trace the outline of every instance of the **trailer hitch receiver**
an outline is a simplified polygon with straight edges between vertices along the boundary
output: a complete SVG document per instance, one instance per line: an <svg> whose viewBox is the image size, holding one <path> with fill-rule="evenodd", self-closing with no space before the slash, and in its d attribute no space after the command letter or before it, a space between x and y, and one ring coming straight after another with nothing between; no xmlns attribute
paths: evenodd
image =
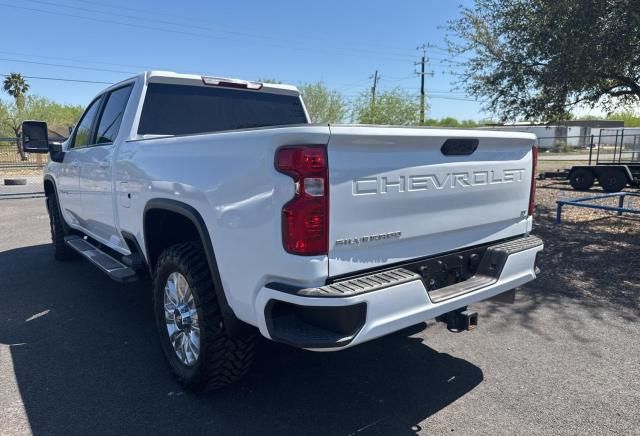
<svg viewBox="0 0 640 436"><path fill-rule="evenodd" d="M436 318L437 321L446 323L449 331L453 332L472 331L477 327L478 321L478 316L477 312L469 310L465 307L446 313Z"/></svg>

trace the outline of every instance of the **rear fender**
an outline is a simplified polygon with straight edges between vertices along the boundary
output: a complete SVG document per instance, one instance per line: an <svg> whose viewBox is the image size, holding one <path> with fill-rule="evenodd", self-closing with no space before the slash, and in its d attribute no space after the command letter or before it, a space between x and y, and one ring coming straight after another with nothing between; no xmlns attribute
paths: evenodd
<svg viewBox="0 0 640 436"><path fill-rule="evenodd" d="M193 207L189 205L175 200L167 199L152 199L147 202L143 214L143 218L150 210L165 210L182 215L190 221L197 230L198 234L206 255L207 261L214 285L217 299L221 312L225 326L231 335L242 335L249 327L249 325L238 319L229 304L224 290L210 236L205 223L198 211ZM146 235L145 229L143 229L145 236L145 253L149 256L149 244ZM146 262L150 265L149 258Z"/></svg>

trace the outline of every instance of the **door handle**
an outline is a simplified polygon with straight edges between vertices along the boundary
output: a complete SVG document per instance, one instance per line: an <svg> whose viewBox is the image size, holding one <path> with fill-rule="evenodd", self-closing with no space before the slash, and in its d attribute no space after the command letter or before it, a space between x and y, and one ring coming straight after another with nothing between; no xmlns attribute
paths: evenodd
<svg viewBox="0 0 640 436"><path fill-rule="evenodd" d="M100 167L105 169L109 167L110 167L110 161L108 160L102 160L99 164Z"/></svg>
<svg viewBox="0 0 640 436"><path fill-rule="evenodd" d="M72 166L74 167L78 167L79 165L79 161L78 159L74 159L71 163Z"/></svg>

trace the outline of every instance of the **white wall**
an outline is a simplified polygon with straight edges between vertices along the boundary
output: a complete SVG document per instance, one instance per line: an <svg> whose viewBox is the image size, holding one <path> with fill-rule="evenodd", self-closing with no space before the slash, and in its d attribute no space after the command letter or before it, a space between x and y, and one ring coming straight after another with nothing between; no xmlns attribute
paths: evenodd
<svg viewBox="0 0 640 436"><path fill-rule="evenodd" d="M556 126L523 126L515 125L511 126L507 125L508 126L500 126L482 127L482 129L486 129L504 131L512 131L534 133L538 138L538 147L542 149L547 149L552 147L555 141L556 131Z"/></svg>

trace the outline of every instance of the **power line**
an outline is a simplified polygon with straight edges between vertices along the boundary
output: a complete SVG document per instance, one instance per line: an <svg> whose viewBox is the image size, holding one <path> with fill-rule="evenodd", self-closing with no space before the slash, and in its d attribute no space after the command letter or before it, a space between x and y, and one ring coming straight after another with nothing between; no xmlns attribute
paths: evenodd
<svg viewBox="0 0 640 436"><path fill-rule="evenodd" d="M197 33L191 31L176 29L171 29L141 24L139 23L149 19L145 17L140 17L128 16L138 22L132 23L97 17L80 15L31 7L0 3L1 6L60 16L76 18L110 24L115 24L133 28L145 29L169 33L173 33L210 39L218 39L222 40L255 45L256 41L252 41L240 40L218 35ZM264 45L306 52L313 51L342 56L357 56L371 58L371 54L376 54L378 58L383 58L398 61L407 59L409 55L399 54L387 54L380 56L380 50L356 49L350 49L367 53L350 53L306 47L297 47L280 44L270 43L264 41L265 36L254 35L228 31L221 31L219 32L233 33L242 36L258 39L258 43ZM173 25L191 28L194 27L184 24L175 23ZM92 13L100 13L109 14L108 12L92 10ZM29 0L38 2L43 4L43 0ZM209 28L208 32L213 32Z"/></svg>
<svg viewBox="0 0 640 436"><path fill-rule="evenodd" d="M16 59L8 58L4 58L0 57L0 61L7 61L12 62L32 64L50 66L65 68L82 69L82 70L99 71L117 73L132 74L136 74L136 72L98 68L90 67L86 67L74 65L53 63L34 61Z"/></svg>
<svg viewBox="0 0 640 436"><path fill-rule="evenodd" d="M86 59L81 59L64 57L54 56L50 56L38 54L34 54L4 51L0 50L0 54L32 58L50 59L75 62L79 62L85 64L90 64L107 65L123 67L141 69L153 69L152 67L146 66L134 65L126 64L114 63L99 61L89 61Z"/></svg>
<svg viewBox="0 0 640 436"><path fill-rule="evenodd" d="M397 78L386 76L385 77L385 82L393 82L391 83L401 82L409 79L413 79L415 76L415 74L411 74L411 75L403 77Z"/></svg>
<svg viewBox="0 0 640 436"><path fill-rule="evenodd" d="M127 23L108 19L93 17L88 17L80 15L60 12L30 7L20 6L3 3L0 3L0 6L10 7L11 8L31 11L55 15L82 19L110 24L116 24L134 28L138 28L173 33L178 33L193 36L206 37L208 36L192 32L178 30L172 29L168 29L140 24ZM218 39L230 40L230 38L210 36L210 37Z"/></svg>
<svg viewBox="0 0 640 436"><path fill-rule="evenodd" d="M93 84L103 84L110 85L114 82L96 81L91 80L71 79L61 78L49 77L37 76L23 75L22 77L30 79L43 80L59 81L84 83ZM9 77L9 74L0 74L0 76Z"/></svg>
<svg viewBox="0 0 640 436"><path fill-rule="evenodd" d="M462 94L467 95L466 92L454 90L448 89L450 90L444 89L430 89L430 91L428 92L434 93L438 93L457 94Z"/></svg>
<svg viewBox="0 0 640 436"><path fill-rule="evenodd" d="M436 96L430 95L429 97L433 99L442 99L446 100L463 101L474 102L478 102L478 100L467 98L450 97L440 96Z"/></svg>
<svg viewBox="0 0 640 436"><path fill-rule="evenodd" d="M161 24L166 24L174 26L193 28L211 32L213 29L206 27L193 24L178 23L178 22L159 19L125 14L98 10L90 8L67 5L43 0L25 0L31 2L51 6L67 8L76 11L83 11L91 13L96 13L130 19L139 20L143 19L144 21L153 22ZM218 32L231 34L242 35L242 33L233 31L223 30L217 30Z"/></svg>
<svg viewBox="0 0 640 436"><path fill-rule="evenodd" d="M362 84L371 80L371 76L366 77L368 78L357 80L352 82L344 83L341 85L337 85L338 88L350 87L350 86Z"/></svg>
<svg viewBox="0 0 640 436"><path fill-rule="evenodd" d="M193 17L177 17L174 15L164 13L160 13L154 10L148 9L133 8L125 6L120 3L117 5L109 4L105 4L84 0L70 0L77 3L88 4L108 9L127 10L144 14L144 17L134 17L137 19L148 19L149 14L180 19L188 22L184 24L173 22L173 24L191 28L195 27L206 30L213 31L210 27L198 26L194 26L194 21ZM385 50L389 54L400 56L407 58L412 58L413 56L407 49L398 47L384 46L377 45L376 50L368 49L363 49L360 47L354 47L358 50L365 50L371 53L379 53L381 49ZM269 35L250 33L233 30L218 29L217 31L233 34L248 36L260 39L268 38L277 40L279 38ZM311 41L316 40L326 42L343 44L345 41L335 41L325 38L311 38L301 33L295 38ZM45 0L29 0L27 1L42 2ZM106 11L94 11L92 12L109 13ZM59 6L70 7L56 3L55 6ZM402 50L404 53L400 53L395 50ZM362 42L369 45L368 41ZM203 19L198 22L204 23Z"/></svg>
<svg viewBox="0 0 640 436"><path fill-rule="evenodd" d="M114 4L107 4L98 2L94 2L86 0L71 0L77 3L90 4L104 8L116 9L121 10L126 10L148 14L150 13L159 16L169 16L173 17L173 15L152 10L153 9L146 9L134 8L126 6L122 3L118 3L112 2Z"/></svg>
<svg viewBox="0 0 640 436"><path fill-rule="evenodd" d="M170 21L161 19L151 18L147 16L142 17L133 15L98 10L90 8L66 5L44 0L25 0L31 2L51 6L60 7L92 13L96 13L137 20L138 21L143 20L149 22L153 22L168 25L202 30L209 33L214 32L260 39L264 39L265 35L252 34L250 33L221 29L214 29L210 27L196 25L192 23L181 23L174 21ZM375 50L358 48L354 48L355 50L364 51L370 53L379 53L379 50ZM402 56L407 57L410 55L395 53L388 53L397 56ZM267 38L276 39L270 36L266 36Z"/></svg>

